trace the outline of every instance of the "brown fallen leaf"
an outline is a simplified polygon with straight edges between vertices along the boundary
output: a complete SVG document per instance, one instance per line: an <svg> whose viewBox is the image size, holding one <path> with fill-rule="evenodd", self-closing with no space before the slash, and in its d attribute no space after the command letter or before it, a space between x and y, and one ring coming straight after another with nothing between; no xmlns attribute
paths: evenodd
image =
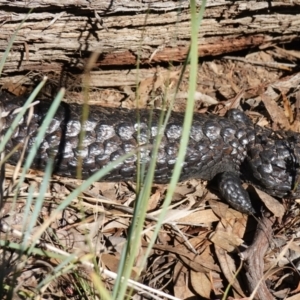
<svg viewBox="0 0 300 300"><path fill-rule="evenodd" d="M193 253L187 250L177 249L179 247L175 247L166 245L160 245L156 244L152 246L154 250L159 250L166 251L172 253L177 254L179 258L196 271L214 271L219 273L220 269L217 265L212 262L202 258L201 255L196 255ZM142 244L143 247L147 247L148 243L143 241Z"/></svg>
<svg viewBox="0 0 300 300"><path fill-rule="evenodd" d="M284 206L277 200L273 197L266 193L252 186L258 195L259 197L269 210L273 213L275 217L282 218L285 212Z"/></svg>
<svg viewBox="0 0 300 300"><path fill-rule="evenodd" d="M243 243L243 240L241 239L237 236L232 233L230 233L222 231L219 230L212 234L212 235L210 238L210 239L214 244L227 251L227 252L231 252L235 251L235 249Z"/></svg>
<svg viewBox="0 0 300 300"><path fill-rule="evenodd" d="M120 261L121 260L114 255L108 254L103 253L101 256L101 261L110 271L117 272Z"/></svg>
<svg viewBox="0 0 300 300"><path fill-rule="evenodd" d="M238 281L235 277L234 274L236 273L236 269L235 260L224 250L216 245L215 246L215 252L217 256L220 266L222 270L222 274L233 287L236 292L242 297L246 297Z"/></svg>
<svg viewBox="0 0 300 300"><path fill-rule="evenodd" d="M156 208L157 208L159 202L161 197L161 194L159 190L157 189L150 197L149 202L148 200L148 205L147 210L148 212L154 210Z"/></svg>
<svg viewBox="0 0 300 300"><path fill-rule="evenodd" d="M233 232L243 233L243 229L241 232L235 228L236 226L245 227L244 225L247 221L247 217L243 218L244 222L240 223L241 219L232 219L228 221L223 219L218 223L215 233L216 233L214 247L215 245L215 250L222 272L227 280L233 287L236 293L241 296L245 296L241 287L238 281L234 275L237 271L236 263L234 259L229 255L227 250L233 251L244 241L238 236ZM234 225L237 223L239 225Z"/></svg>
<svg viewBox="0 0 300 300"><path fill-rule="evenodd" d="M220 218L225 218L228 210L230 206L222 202L211 199L210 201L209 199L209 204L215 214Z"/></svg>
<svg viewBox="0 0 300 300"><path fill-rule="evenodd" d="M290 101L289 100L284 92L282 92L282 100L284 108L285 116L288 118L289 124L292 124L294 120L294 116ZM291 128L286 128L289 129Z"/></svg>
<svg viewBox="0 0 300 300"><path fill-rule="evenodd" d="M210 299L211 290L212 290L210 279L208 277L205 273L196 272L192 270L190 271L191 281L192 286L196 293L202 297L207 298L205 299Z"/></svg>
<svg viewBox="0 0 300 300"><path fill-rule="evenodd" d="M278 99L274 99L269 95L270 93L270 88L272 91L272 87L268 87L267 91L263 94L262 93L261 98L271 118L275 125L279 125L281 127L279 128L288 129L290 128L290 124L282 108L277 105L276 100ZM278 128L273 128L276 129Z"/></svg>
<svg viewBox="0 0 300 300"><path fill-rule="evenodd" d="M205 224L215 222L219 220L219 217L214 213L212 209L209 209L205 210L200 210L193 212L189 215L178 220L178 222L182 223L197 224L202 223L200 224Z"/></svg>
<svg viewBox="0 0 300 300"><path fill-rule="evenodd" d="M175 266L173 276L174 292L174 296L180 299L187 299L192 298L196 295L194 295L193 291L190 290L188 282L189 280L189 273L187 269L183 266L181 262L178 262Z"/></svg>

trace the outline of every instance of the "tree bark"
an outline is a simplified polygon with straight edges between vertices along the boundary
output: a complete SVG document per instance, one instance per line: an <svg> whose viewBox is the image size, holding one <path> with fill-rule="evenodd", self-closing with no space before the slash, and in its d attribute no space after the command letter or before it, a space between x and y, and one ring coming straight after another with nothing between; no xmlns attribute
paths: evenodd
<svg viewBox="0 0 300 300"><path fill-rule="evenodd" d="M90 75L90 85L97 87L136 85L136 72L138 60L140 64L139 76L141 80L153 76L156 71L155 66L184 61L189 47L190 39L190 20L189 1L161 0L136 1L132 0L69 0L65 1L45 0L19 1L0 0L0 56L2 57L12 36L16 33L16 38L5 64L4 71L0 79L0 84L32 84L32 76L23 76L29 72L50 72L61 73L68 70L80 84L81 75L92 52L99 53L96 65ZM208 0L204 18L199 31L199 57L215 56L236 51L299 40L300 25L299 0L289 1L242 1ZM19 30L17 29L23 19L27 19ZM199 7L202 1L196 1ZM31 14L27 12L32 8Z"/></svg>

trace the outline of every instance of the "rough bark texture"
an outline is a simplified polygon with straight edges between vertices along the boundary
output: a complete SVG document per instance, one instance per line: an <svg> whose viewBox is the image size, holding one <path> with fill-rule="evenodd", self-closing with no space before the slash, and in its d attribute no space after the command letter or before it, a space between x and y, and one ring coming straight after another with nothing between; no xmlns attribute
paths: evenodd
<svg viewBox="0 0 300 300"><path fill-rule="evenodd" d="M190 36L190 20L189 1L166 1L100 0L96 1L74 0L60 1L48 0L18 1L0 0L0 57L4 52L10 39L17 29L21 21L27 18L21 29L17 31L17 36L6 62L0 84L17 82L30 83L30 78L23 75L31 71L46 73L52 71L59 73L69 69L79 80L91 52L98 52L97 69L91 73L90 85L100 87L132 85L136 84L135 68L139 57L141 64L141 79L153 76L156 70L153 66L163 63L184 61L189 46ZM299 39L300 25L299 0L289 1L240 1L208 0L204 18L199 33L199 56L214 56L239 50L261 47L274 43L284 43ZM27 14L30 8L34 8L31 13ZM197 1L199 7L202 1ZM132 71L128 76L128 70ZM117 71L122 69L127 71Z"/></svg>

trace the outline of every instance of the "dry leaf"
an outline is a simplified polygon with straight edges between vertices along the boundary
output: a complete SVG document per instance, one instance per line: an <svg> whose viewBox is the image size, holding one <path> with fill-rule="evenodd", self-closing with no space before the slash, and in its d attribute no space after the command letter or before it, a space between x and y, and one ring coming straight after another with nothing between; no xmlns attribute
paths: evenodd
<svg viewBox="0 0 300 300"><path fill-rule="evenodd" d="M180 219L188 217L193 211L192 211L188 209L170 209L172 210L168 210L165 217L165 222L178 221Z"/></svg>
<svg viewBox="0 0 300 300"><path fill-rule="evenodd" d="M220 268L219 267L215 262L209 248L209 253L205 253L205 252L200 255L196 255L186 250L185 253L182 249L181 254L181 255L178 254L179 258L191 269L197 272L205 272L205 273L209 271L220 272Z"/></svg>
<svg viewBox="0 0 300 300"><path fill-rule="evenodd" d="M219 230L212 234L212 235L210 238L210 239L214 244L227 251L227 252L231 252L233 251L239 246L243 243L243 240L238 237L232 233L230 233Z"/></svg>
<svg viewBox="0 0 300 300"><path fill-rule="evenodd" d="M211 283L209 279L205 273L196 272L192 270L190 272L191 279L191 283L193 288L196 292L199 295L207 299L211 299L210 296L212 290L211 285Z"/></svg>
<svg viewBox="0 0 300 300"><path fill-rule="evenodd" d="M235 262L231 256L225 251L221 248L217 246L215 246L215 252L217 256L220 266L222 270L222 274L224 275L228 282L230 282L234 288L237 293L243 297L245 297L243 290L240 285L238 281L234 276L235 272L236 274L236 269Z"/></svg>
<svg viewBox="0 0 300 300"><path fill-rule="evenodd" d="M294 117L294 116L290 101L289 100L286 95L287 94L282 93L282 97L285 115L288 118L289 124L292 124L294 120L293 121Z"/></svg>
<svg viewBox="0 0 300 300"><path fill-rule="evenodd" d="M240 218L236 218L232 219L233 223L231 225L231 230L234 235L240 238L243 238L245 233L248 220L248 217L244 217Z"/></svg>
<svg viewBox="0 0 300 300"><path fill-rule="evenodd" d="M161 197L161 193L160 193L159 189L157 189L154 194L151 195L149 200L148 203L147 212L154 210L156 208L157 208L159 202Z"/></svg>
<svg viewBox="0 0 300 300"><path fill-rule="evenodd" d="M277 99L274 99L269 95L271 87L269 87L266 92L262 95L261 94L261 98L272 120L275 124L279 124L281 128L289 129L290 125L284 113L283 109L279 107L275 101Z"/></svg>
<svg viewBox="0 0 300 300"><path fill-rule="evenodd" d="M111 254L107 254L103 253L101 256L101 260L102 262L110 271L117 272L120 260L116 256Z"/></svg>
<svg viewBox="0 0 300 300"><path fill-rule="evenodd" d="M178 262L175 267L174 270L173 278L174 288L174 296L180 299L185 299L192 298L195 296L193 292L189 289L188 280L189 273L185 267L183 266L181 262Z"/></svg>
<svg viewBox="0 0 300 300"><path fill-rule="evenodd" d="M212 209L208 209L206 210L201 210L195 211L188 215L188 216L183 217L177 221L181 223L196 224L200 224L198 223L205 224L215 222L219 220L219 217L216 216Z"/></svg>
<svg viewBox="0 0 300 300"><path fill-rule="evenodd" d="M290 297L284 299L286 300L299 300L300 298L299 294L297 294Z"/></svg>
<svg viewBox="0 0 300 300"><path fill-rule="evenodd" d="M253 187L258 195L262 201L266 206L274 215L275 216L279 218L282 218L285 212L284 206L277 200L268 194L258 189L253 186Z"/></svg>
<svg viewBox="0 0 300 300"><path fill-rule="evenodd" d="M221 218L225 218L227 213L227 211L229 208L230 207L226 204L219 201L211 200L209 200L210 207L211 207L215 214Z"/></svg>

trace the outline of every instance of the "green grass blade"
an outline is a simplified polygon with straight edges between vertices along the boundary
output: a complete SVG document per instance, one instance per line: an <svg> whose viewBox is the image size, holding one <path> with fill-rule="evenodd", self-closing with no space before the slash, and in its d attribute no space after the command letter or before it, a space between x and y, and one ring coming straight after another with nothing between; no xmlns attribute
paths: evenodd
<svg viewBox="0 0 300 300"><path fill-rule="evenodd" d="M179 179L183 163L185 159L186 151L187 146L189 141L189 134L192 123L194 107L194 96L196 88L198 67L198 32L200 24L204 14L206 3L206 1L202 1L202 5L197 19L196 5L195 0L191 0L191 7L192 29L190 53L191 61L189 83L189 89L187 105L183 127L183 131L180 146L176 163L174 169L173 175L170 182L161 212L158 219L157 225L154 230L143 260L141 265L145 265L146 261L155 242L157 236L159 232L161 226L165 220L167 209L171 202L177 183Z"/></svg>
<svg viewBox="0 0 300 300"><path fill-rule="evenodd" d="M39 147L43 140L45 133L51 122L63 97L64 95L65 90L61 89L58 94L55 98L51 105L47 114L41 126L38 131L35 142L30 151L29 152L24 165L22 173L20 177L20 180L17 186L17 190L20 188L25 178L26 174L30 167L35 157Z"/></svg>
<svg viewBox="0 0 300 300"><path fill-rule="evenodd" d="M52 174L53 166L53 161L54 160L50 159L47 164L40 189L39 190L39 195L37 198L35 202L34 209L31 218L32 221L30 223L28 229L26 233L27 235L27 240L24 236L24 242L25 244L28 239L30 234L31 234L41 212L44 201L44 196L47 191ZM32 251L34 247L37 240L33 240L31 245L28 251L29 255Z"/></svg>

